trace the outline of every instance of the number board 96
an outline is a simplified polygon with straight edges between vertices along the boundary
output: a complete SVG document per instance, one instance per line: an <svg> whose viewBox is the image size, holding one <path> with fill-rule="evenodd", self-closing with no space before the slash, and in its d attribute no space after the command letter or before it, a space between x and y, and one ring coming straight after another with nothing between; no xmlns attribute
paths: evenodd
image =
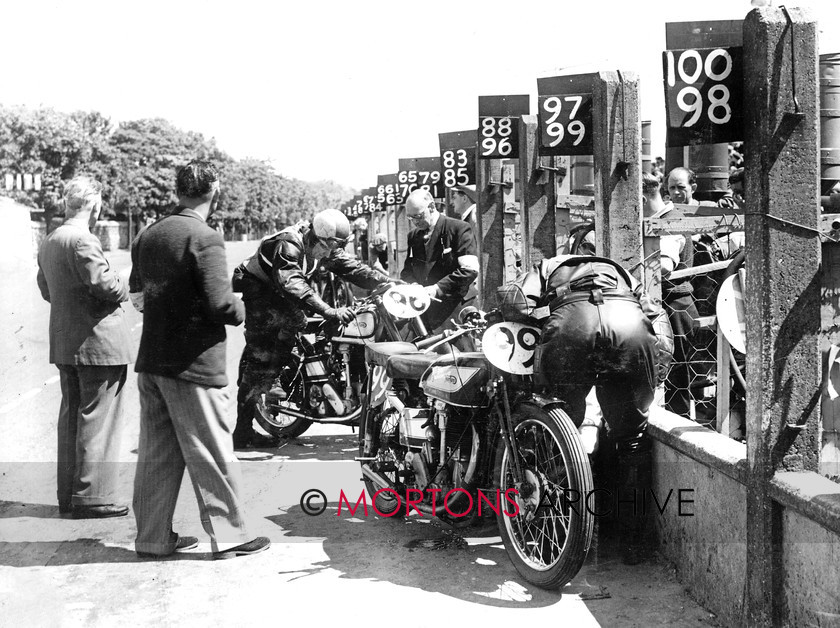
<svg viewBox="0 0 840 628"><path fill-rule="evenodd" d="M718 143L743 140L742 105L743 78L742 47L671 50L663 52L663 59L668 130L668 145L681 146L704 143Z"/></svg>
<svg viewBox="0 0 840 628"><path fill-rule="evenodd" d="M539 97L540 144L539 155L589 155L593 153L592 130L592 93L578 94L546 95Z"/></svg>
<svg viewBox="0 0 840 628"><path fill-rule="evenodd" d="M518 118L506 116L479 116L479 155L480 159L503 158L518 158L519 141L518 136Z"/></svg>

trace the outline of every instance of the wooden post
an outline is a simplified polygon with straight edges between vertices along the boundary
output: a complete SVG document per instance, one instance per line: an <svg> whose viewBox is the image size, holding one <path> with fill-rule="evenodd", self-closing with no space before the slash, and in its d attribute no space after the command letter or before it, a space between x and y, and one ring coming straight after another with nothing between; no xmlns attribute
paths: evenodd
<svg viewBox="0 0 840 628"><path fill-rule="evenodd" d="M553 257L557 251L556 240L555 207L557 194L555 187L555 157L539 157L539 132L537 116L529 115L521 117L519 134L520 144L519 158L521 187L520 202L522 218L522 271L526 271L543 259Z"/></svg>
<svg viewBox="0 0 840 628"><path fill-rule="evenodd" d="M504 274L504 206L501 182L501 160L490 159L476 161L477 219L477 231L476 235L480 257L479 272L479 290L477 299L479 308L485 309L493 304L496 288L502 285Z"/></svg>
<svg viewBox="0 0 840 628"><path fill-rule="evenodd" d="M643 254L641 220L642 215L641 168L641 128L638 79L634 73L617 71L599 72L593 83L593 102L596 248L598 254L615 260L641 280Z"/></svg>
<svg viewBox="0 0 840 628"><path fill-rule="evenodd" d="M746 625L771 626L784 616L784 575L780 563L782 523L780 506L769 498L769 483L776 471L819 470L820 361L818 351L821 248L819 234L819 113L817 81L817 24L801 9L763 8L751 11L744 21L744 99L746 155L745 172L746 217L747 443L748 466L747 505Z"/></svg>

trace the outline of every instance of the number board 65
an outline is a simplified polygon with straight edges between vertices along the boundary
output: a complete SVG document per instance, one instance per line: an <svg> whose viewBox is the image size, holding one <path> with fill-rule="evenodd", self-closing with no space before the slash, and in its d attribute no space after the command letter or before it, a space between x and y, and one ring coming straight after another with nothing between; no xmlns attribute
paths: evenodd
<svg viewBox="0 0 840 628"><path fill-rule="evenodd" d="M665 51L663 55L667 117L668 121L668 143L672 146L682 146L699 143L719 143L743 139L742 108L743 72L741 47L674 50Z"/></svg>
<svg viewBox="0 0 840 628"><path fill-rule="evenodd" d="M507 116L480 116L479 121L479 157L483 159L500 158L518 158L519 139L518 134L518 119Z"/></svg>
<svg viewBox="0 0 840 628"><path fill-rule="evenodd" d="M547 95L539 97L540 143L539 155L589 155L593 153L592 130L592 93L578 94Z"/></svg>

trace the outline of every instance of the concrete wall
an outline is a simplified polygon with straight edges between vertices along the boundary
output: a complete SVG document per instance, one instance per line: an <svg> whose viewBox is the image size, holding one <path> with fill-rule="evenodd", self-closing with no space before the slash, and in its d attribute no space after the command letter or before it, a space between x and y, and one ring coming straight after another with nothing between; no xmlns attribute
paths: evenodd
<svg viewBox="0 0 840 628"><path fill-rule="evenodd" d="M662 514L654 513L656 536L660 552L675 565L679 579L702 605L716 614L724 625L744 625L743 608L746 567L746 482L748 471L745 445L656 407L650 422L650 432L654 440L654 491L661 505L669 490L673 490L672 502L680 489L693 489L693 494L683 493L685 499L694 499L694 504L683 504L683 515L691 511L695 516L680 516L680 510L669 503ZM782 625L823 626L840 624L840 485L812 472L776 473L772 487L773 502L779 505L783 526L783 541L777 566L783 575L784 617L779 618Z"/></svg>

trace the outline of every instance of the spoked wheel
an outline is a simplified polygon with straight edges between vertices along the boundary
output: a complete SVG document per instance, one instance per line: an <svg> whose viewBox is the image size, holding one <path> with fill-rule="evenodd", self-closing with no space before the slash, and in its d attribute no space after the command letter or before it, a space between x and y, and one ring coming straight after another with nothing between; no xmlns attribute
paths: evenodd
<svg viewBox="0 0 840 628"><path fill-rule="evenodd" d="M257 399L255 413L256 420L267 433L278 437L292 438L302 435L310 426L313 421L284 413L284 409L289 409L300 413L304 396L302 379L299 375L293 382L286 400L279 401L272 399L271 393L261 394Z"/></svg>
<svg viewBox="0 0 840 628"><path fill-rule="evenodd" d="M360 430L360 444L359 449L360 457L367 458L375 456L376 460L362 460L361 465L369 464L370 468L397 485L397 461L395 456L388 446L389 442L398 442L399 415L390 409L387 403L375 408L368 408ZM391 491L383 491L377 496L375 502L377 510L384 515L389 516L399 508L400 502ZM372 500L381 487L364 475L364 482L368 493Z"/></svg>
<svg viewBox="0 0 840 628"><path fill-rule="evenodd" d="M525 484L519 487L514 486L512 462L502 441L497 449L494 480L502 491L518 488L518 513L510 518L501 511L497 517L497 524L507 552L518 572L529 582L542 588L556 588L569 582L582 567L593 536L594 516L587 510L585 502L593 487L591 467L575 426L566 413L556 408L547 411L531 404L522 404L513 413L515 429L514 446L518 448Z"/></svg>

